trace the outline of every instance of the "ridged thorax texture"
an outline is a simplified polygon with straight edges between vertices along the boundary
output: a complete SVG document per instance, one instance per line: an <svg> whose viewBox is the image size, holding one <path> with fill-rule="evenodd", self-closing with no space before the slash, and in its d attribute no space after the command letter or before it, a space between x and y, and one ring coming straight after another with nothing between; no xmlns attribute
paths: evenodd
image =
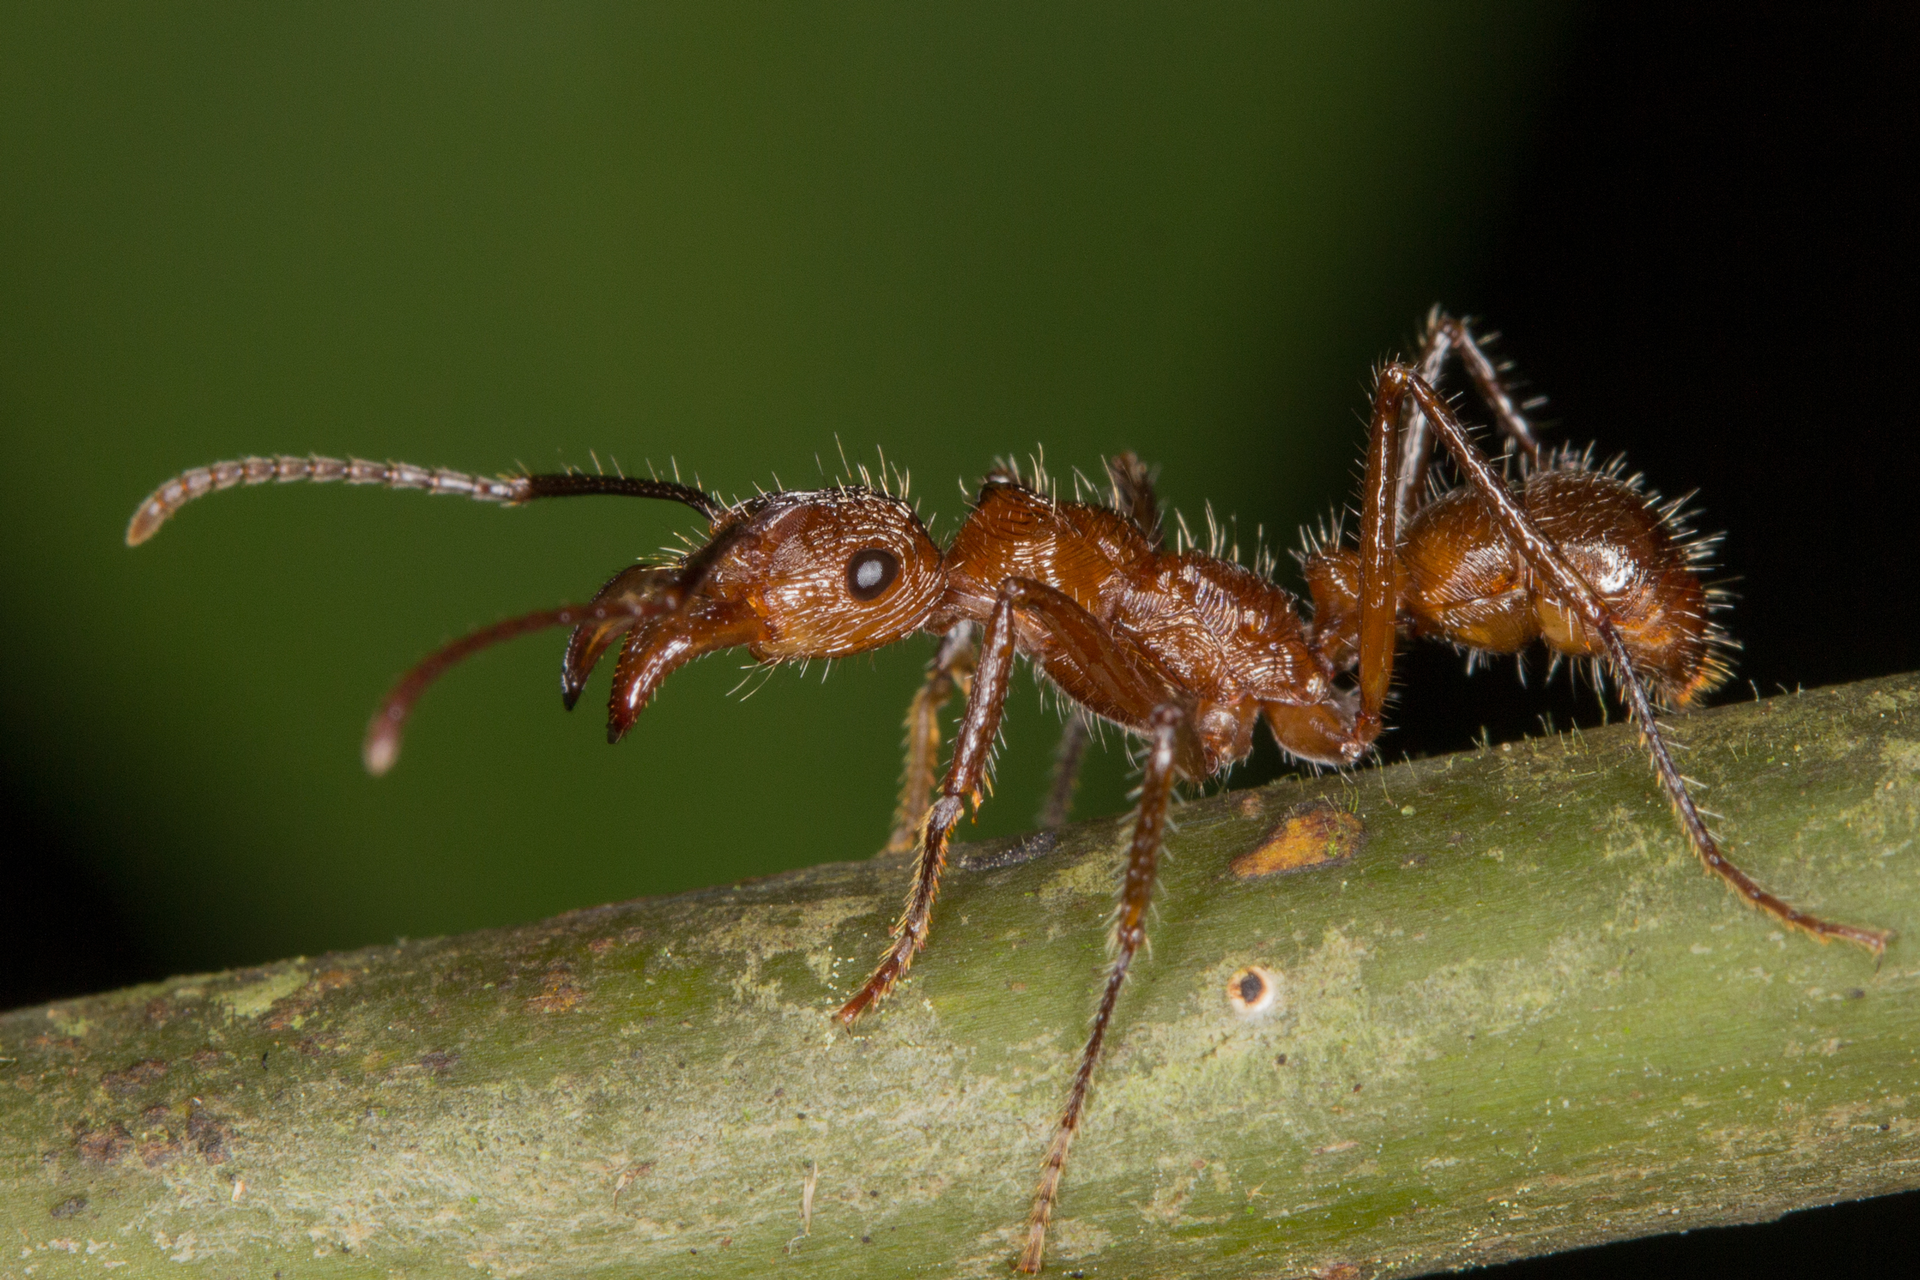
<svg viewBox="0 0 1920 1280"><path fill-rule="evenodd" d="M1035 581L1063 593L1103 624L1112 639L1152 672L1170 700L1191 710L1210 772L1246 753L1260 702L1319 702L1330 692L1332 672L1314 655L1290 594L1240 565L1199 551L1163 552L1151 544L1128 517L1107 508L1061 502L1020 484L990 480L948 554L949 593L932 626L986 618L1001 584L1011 578ZM1126 727L1143 729L1142 708L1104 697L1045 622L1017 616L1023 651L1082 705Z"/></svg>
<svg viewBox="0 0 1920 1280"><path fill-rule="evenodd" d="M1000 584L1009 578L1027 578L1056 588L1103 622L1114 621L1120 594L1111 590L1115 579L1136 577L1155 557L1155 551L1131 522L1113 510L1076 503L1063 503L1017 483L995 478L984 484L976 504L947 552L948 595L933 624L937 628L946 621L981 620L991 611Z"/></svg>

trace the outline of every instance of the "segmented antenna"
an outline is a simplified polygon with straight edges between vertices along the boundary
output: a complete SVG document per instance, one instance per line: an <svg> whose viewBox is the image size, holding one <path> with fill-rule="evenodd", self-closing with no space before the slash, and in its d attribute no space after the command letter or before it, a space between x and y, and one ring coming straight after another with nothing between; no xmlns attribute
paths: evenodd
<svg viewBox="0 0 1920 1280"><path fill-rule="evenodd" d="M702 489L682 483L622 476L591 475L575 472L523 475L506 482L517 486L520 492L511 502L517 503L549 498L606 495L662 499L679 502L698 511L713 524L718 524L729 510L728 505Z"/></svg>
<svg viewBox="0 0 1920 1280"><path fill-rule="evenodd" d="M407 463L279 455L224 461L186 471L161 485L137 508L126 531L126 544L133 547L147 541L184 505L207 494L239 486L300 482L363 485L465 495L476 501L516 505L536 499L601 494L669 499L690 506L715 523L728 510L723 502L699 489L677 483L628 477L561 473L492 478L446 469L426 468Z"/></svg>

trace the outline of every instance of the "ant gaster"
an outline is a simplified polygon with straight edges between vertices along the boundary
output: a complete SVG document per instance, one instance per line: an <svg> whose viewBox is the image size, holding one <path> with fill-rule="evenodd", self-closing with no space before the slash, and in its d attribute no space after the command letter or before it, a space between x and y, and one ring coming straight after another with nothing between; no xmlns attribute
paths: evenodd
<svg viewBox="0 0 1920 1280"><path fill-rule="evenodd" d="M135 512L126 541L144 542L187 501L232 486L304 480L431 490L510 504L602 493L674 500L696 509L711 526L705 544L667 564L639 564L617 573L589 603L533 613L489 627L437 651L397 683L370 723L363 759L376 775L394 764L405 719L425 687L446 668L484 646L543 627L572 626L561 679L569 708L602 655L623 639L612 686L608 739L619 740L669 673L703 654L741 646L759 663L851 656L930 631L943 640L908 714L907 763L891 847L918 850L904 908L876 970L835 1015L848 1025L890 993L926 941L951 833L968 804L980 804L1015 657L1026 657L1075 705L1047 819L1062 819L1087 715L1144 738L1141 782L1107 979L1036 1189L1019 1270L1038 1272L1064 1166L1121 989L1141 944L1174 785L1214 776L1248 755L1259 721L1292 757L1318 765L1355 766L1381 734L1399 633L1435 638L1477 655L1517 653L1536 640L1611 677L1647 745L1657 775L1698 858L1751 906L1820 941L1838 938L1881 953L1887 933L1815 919L1762 889L1720 852L1670 754L1655 708L1692 706L1726 678L1725 639L1709 616L1719 601L1701 576L1709 539L1690 539L1677 510L1583 452L1545 450L1466 323L1435 310L1416 362L1390 362L1378 372L1370 417L1357 546L1313 538L1300 558L1313 603L1310 616L1265 575L1201 550L1165 551L1149 472L1130 454L1109 463L1110 505L1061 502L1008 467L994 470L944 552L904 499L870 485L765 493L732 506L681 482L570 473L490 478L402 465L300 457L252 458L191 470L162 486ZM1435 383L1457 357L1519 463L1513 479L1482 452ZM957 686L967 697L951 758L937 789L938 713ZM1427 482L1435 436L1462 480L1450 490Z"/></svg>

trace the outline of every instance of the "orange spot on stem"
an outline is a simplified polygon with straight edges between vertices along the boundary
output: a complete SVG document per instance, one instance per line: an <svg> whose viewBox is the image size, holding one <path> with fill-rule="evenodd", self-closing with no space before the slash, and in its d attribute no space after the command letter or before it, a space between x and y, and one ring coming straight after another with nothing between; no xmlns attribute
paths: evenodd
<svg viewBox="0 0 1920 1280"><path fill-rule="evenodd" d="M1235 858L1230 865L1232 872L1240 878L1251 878L1324 866L1349 860L1361 846L1365 829L1358 816L1322 798L1294 807L1273 826L1259 845Z"/></svg>

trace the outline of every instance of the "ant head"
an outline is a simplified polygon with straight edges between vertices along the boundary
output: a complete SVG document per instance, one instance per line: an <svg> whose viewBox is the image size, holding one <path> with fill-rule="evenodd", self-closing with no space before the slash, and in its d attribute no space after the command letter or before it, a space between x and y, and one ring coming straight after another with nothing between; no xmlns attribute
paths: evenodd
<svg viewBox="0 0 1920 1280"><path fill-rule="evenodd" d="M845 656L890 644L919 630L946 587L942 554L906 501L870 489L849 487L766 495L737 509L736 519L718 530L713 543L727 542L700 587L702 595L748 602L761 621L761 633L749 648L762 660Z"/></svg>
<svg viewBox="0 0 1920 1280"><path fill-rule="evenodd" d="M615 640L627 637L614 677L609 723L610 739L623 735L666 676L689 660L720 649L743 646L760 661L842 657L890 644L920 629L946 589L942 555L907 502L871 489L849 488L767 494L722 513L708 542L675 566L634 566L610 580L593 603L598 615L578 626L568 647L562 692L571 707L593 667Z"/></svg>
<svg viewBox="0 0 1920 1280"><path fill-rule="evenodd" d="M566 605L512 618L462 637L432 654L394 685L370 724L362 755L369 772L384 773L396 761L405 724L420 695L448 668L492 644L551 626L573 627L561 673L563 702L571 709L599 660L624 637L609 706L609 741L623 737L662 681L682 664L720 649L743 647L761 661L844 656L890 644L920 629L946 590L944 556L906 502L865 488L773 493L730 508L705 493L673 483L568 474L500 482L499 501L605 492L680 500L708 515L713 530L707 542L676 563L632 565L614 576L587 605ZM195 491L166 504L163 490L156 515L135 530L141 541Z"/></svg>

